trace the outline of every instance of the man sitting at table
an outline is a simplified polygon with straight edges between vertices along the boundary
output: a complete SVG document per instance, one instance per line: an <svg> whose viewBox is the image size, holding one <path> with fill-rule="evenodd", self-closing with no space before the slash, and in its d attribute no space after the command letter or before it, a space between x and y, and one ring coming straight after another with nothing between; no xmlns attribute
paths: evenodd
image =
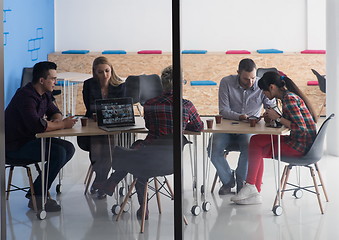
<svg viewBox="0 0 339 240"><path fill-rule="evenodd" d="M250 116L254 116L259 117L262 111L262 104L265 108L272 105L275 105L275 101L269 100L263 93L257 85L256 66L253 60L247 58L240 61L238 68L237 75L231 75L223 78L220 83L219 90L219 112L224 118L234 120L246 120ZM248 146L251 135L249 134L238 134L214 133L211 138L208 150L210 154L211 160L217 171L218 176L223 184L219 190L219 195L224 195L231 193L231 189L237 184L237 192L239 192L242 187L247 175L248 159ZM230 166L224 156L225 149L230 143L239 145L240 154L237 167L235 171L231 170Z"/></svg>
<svg viewBox="0 0 339 240"><path fill-rule="evenodd" d="M173 71L172 66L167 66L162 72L161 77L163 88L163 93L159 96L148 100L144 105L144 114L145 126L149 131L145 140L137 140L132 146L132 148L141 148L161 136L173 134L173 93L172 89L173 83ZM182 100L183 118L182 122L184 130L200 132L203 128L203 124L195 107L191 101L184 99ZM126 176L127 172L118 170L114 172L108 180L102 186L102 190L108 195L112 196L116 185ZM138 180L136 184L136 189L140 206L143 204L143 195L145 183L149 179L138 176ZM137 212L137 216L140 220L142 213L142 209L140 207ZM148 219L148 209L146 212L146 219Z"/></svg>
<svg viewBox="0 0 339 240"><path fill-rule="evenodd" d="M41 161L41 139L38 139L34 136L39 133L61 129L72 128L77 120L70 117L62 119L62 114L53 102L52 93L57 79L56 64L52 62L40 62L35 64L33 70L33 78L31 82L17 91L5 111L5 143L6 157L7 161L16 160L20 159L20 162L25 162L29 163ZM49 189L60 170L72 157L75 151L73 144L67 141L56 138L51 138L51 142L48 178L47 181L47 189ZM38 210L42 205L42 183L40 174L34 182L33 186L36 197ZM62 209L55 200L48 198L44 208L48 212L60 211ZM29 199L28 207L33 209L33 204L30 191L25 195ZM46 144L46 150L48 145L49 141Z"/></svg>

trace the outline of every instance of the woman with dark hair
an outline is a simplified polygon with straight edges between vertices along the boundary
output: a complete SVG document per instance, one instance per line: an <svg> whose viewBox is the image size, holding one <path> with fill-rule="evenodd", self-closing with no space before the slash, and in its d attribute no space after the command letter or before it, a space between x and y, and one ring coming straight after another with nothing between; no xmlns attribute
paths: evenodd
<svg viewBox="0 0 339 240"><path fill-rule="evenodd" d="M280 101L282 108L282 114L280 114L272 108L266 110L264 115L290 129L290 134L282 136L280 146L282 155L295 157L302 156L309 150L316 136L316 115L308 100L291 79L286 76L281 76L275 72L266 72L258 83L259 88L263 90L264 94L270 99L275 98ZM238 193L230 199L237 204L260 204L262 200L260 195L264 166L263 158L272 158L272 150L271 135L255 135L251 137L249 148L249 154L248 173L245 186ZM274 151L277 152L277 136L274 136Z"/></svg>
<svg viewBox="0 0 339 240"><path fill-rule="evenodd" d="M93 74L93 77L85 81L83 87L83 100L86 107L86 117L92 118L95 111L95 100L100 99L116 98L123 97L125 93L125 86L124 82L115 72L112 65L106 57L97 57L93 62L92 70ZM107 136L91 136L89 137L78 137L78 144L80 148L86 151L89 151L89 155L92 166L95 173L95 179L90 190L92 194L97 193L98 198L101 199L106 197L105 193L98 190L98 184L105 181L111 168L111 162L109 152L109 144Z"/></svg>

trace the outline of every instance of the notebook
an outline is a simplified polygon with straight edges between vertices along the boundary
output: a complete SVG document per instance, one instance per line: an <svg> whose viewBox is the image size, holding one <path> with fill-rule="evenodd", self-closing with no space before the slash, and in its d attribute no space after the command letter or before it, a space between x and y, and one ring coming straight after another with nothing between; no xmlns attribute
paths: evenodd
<svg viewBox="0 0 339 240"><path fill-rule="evenodd" d="M133 98L113 98L111 99L100 99L96 100L95 104L96 108L97 118L98 127L106 131L117 131L138 129L142 129L145 127L143 126L135 124L135 120L133 108Z"/></svg>

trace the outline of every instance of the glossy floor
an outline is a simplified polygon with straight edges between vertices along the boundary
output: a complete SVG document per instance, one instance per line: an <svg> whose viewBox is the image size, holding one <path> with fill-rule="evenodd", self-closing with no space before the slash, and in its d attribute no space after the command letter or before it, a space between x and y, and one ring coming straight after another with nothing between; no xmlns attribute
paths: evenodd
<svg viewBox="0 0 339 240"><path fill-rule="evenodd" d="M201 213L197 216L191 215L191 208L194 204L193 198L191 166L187 147L185 151L184 172L184 213L188 220L188 225L184 227L184 239L190 240L217 239L291 239L296 240L339 239L339 232L336 228L339 221L339 199L337 183L338 177L339 159L331 156L326 156L321 160L320 165L331 201L326 204L322 195L325 211L324 215L320 214L316 195L304 192L302 199L295 199L290 192L286 193L282 204L284 211L281 216L274 216L271 210L275 191L275 168L272 160L265 160L265 172L262 191L263 201L261 205L240 206L230 203L231 195L219 196L216 189L214 194L207 193L207 198L211 205L210 211ZM128 212L124 213L121 219L117 223L110 210L115 201L115 197L109 197L104 200L99 200L90 195L84 196L84 179L89 163L88 154L78 150L75 156L63 171L62 193L56 196L54 184L50 194L57 199L62 206L62 211L58 213L48 213L47 218L42 221L38 220L33 211L29 210L23 193L16 192L12 193L8 202L7 213L7 239L43 239L56 240L67 239L72 240L129 239L173 239L174 234L173 211L173 201L165 197L161 198L163 212L159 215L155 199L150 201L150 217L146 224L144 234L139 234L140 222L136 218L135 212L138 208L136 197L132 197L132 203ZM308 170L301 170L301 182L311 183ZM15 174L14 180L20 183L24 181L22 177L23 172L19 170ZM237 153L230 153L229 160L231 165L235 167ZM214 168L210 167L210 180L214 175ZM198 187L202 183L200 170ZM199 170L201 165L201 161L199 157ZM211 179L208 184L210 190ZM295 178L294 172L291 178Z"/></svg>

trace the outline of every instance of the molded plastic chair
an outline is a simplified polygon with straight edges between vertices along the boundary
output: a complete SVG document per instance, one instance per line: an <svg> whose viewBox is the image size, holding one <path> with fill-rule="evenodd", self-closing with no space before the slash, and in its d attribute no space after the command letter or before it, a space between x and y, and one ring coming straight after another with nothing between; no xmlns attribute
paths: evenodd
<svg viewBox="0 0 339 240"><path fill-rule="evenodd" d="M316 70L312 69L311 70L316 76L318 80L318 84L321 91L321 92L326 93L326 80L325 75L320 75ZM326 96L325 99L321 106L321 108L317 117L319 118L321 113L323 109L326 105Z"/></svg>
<svg viewBox="0 0 339 240"><path fill-rule="evenodd" d="M125 83L126 85L126 89L125 96L128 97L132 97L134 103L138 108L140 115L142 115L139 105L136 104L140 103L142 106L148 100L161 94L163 90L161 81L160 77L156 74L153 74L149 75L128 76Z"/></svg>
<svg viewBox="0 0 339 240"><path fill-rule="evenodd" d="M317 162L322 158L324 146L325 136L328 125L330 121L336 115L331 114L324 122L319 130L315 139L311 147L307 153L302 157L290 157L282 156L281 159L282 162L289 163L285 166L281 180L282 189L281 192L281 199L285 191L294 191L293 194L295 198L301 198L302 194L302 190L308 191L317 195L319 205L322 215L324 212L321 201L318 187L321 186L322 188L327 202L329 201L320 171ZM292 184L288 182L290 171L295 166L305 167L309 168L311 176L313 180L313 186L303 186ZM320 185L317 183L313 166L314 165L320 181ZM285 189L287 185L294 187L290 189ZM274 204L275 207L278 200L276 196ZM308 189L313 187L316 191L312 191Z"/></svg>
<svg viewBox="0 0 339 240"><path fill-rule="evenodd" d="M138 176L148 178L154 178L155 186L154 192L157 196L159 213L161 213L159 193L164 186L158 187L156 183L157 181L156 177L164 176L173 174L174 171L173 166L173 135L169 135L165 136L162 136L151 143L139 149L129 149L121 147L115 147L114 152L114 161L112 164L112 168L116 170L123 170L134 175L134 182L130 185L129 190L122 204L116 219L117 222L123 212L128 200L132 194L133 189L137 181ZM149 198L147 193L149 188L148 181L145 185L144 195L142 207L142 219L140 232L144 233L144 228L147 204L151 197ZM183 146L189 142L184 136L183 138ZM170 197L173 199L174 195L171 191ZM166 178L164 184L168 185ZM185 217L184 219L185 223L187 224Z"/></svg>
<svg viewBox="0 0 339 240"><path fill-rule="evenodd" d="M21 83L21 87L25 86L28 83L32 81L33 75L33 68L29 67L27 67L23 68ZM54 96L59 95L61 94L61 90L53 90L52 95Z"/></svg>
<svg viewBox="0 0 339 240"><path fill-rule="evenodd" d="M258 68L256 74L259 79L264 75L264 73L272 71L277 72L279 71L275 68L273 67L271 68Z"/></svg>
<svg viewBox="0 0 339 240"><path fill-rule="evenodd" d="M39 174L41 174L41 170L38 163L36 163L33 159L32 162L25 162L27 161L23 162L22 160L18 159L14 159L6 157L5 164L6 162L6 167L4 168L9 168L9 174L7 183L6 194L6 200L10 199L9 198L10 192L17 191L23 191L27 193L29 189L30 189L33 206L35 212L38 213L37 205L36 200L35 194L33 186L33 182L31 170L29 166L29 165L34 164L36 169L37 170ZM26 169L27 177L28 177L29 185L28 187L20 187L12 183L12 179L14 170L17 167L21 167ZM47 192L49 198L51 198L49 192Z"/></svg>

